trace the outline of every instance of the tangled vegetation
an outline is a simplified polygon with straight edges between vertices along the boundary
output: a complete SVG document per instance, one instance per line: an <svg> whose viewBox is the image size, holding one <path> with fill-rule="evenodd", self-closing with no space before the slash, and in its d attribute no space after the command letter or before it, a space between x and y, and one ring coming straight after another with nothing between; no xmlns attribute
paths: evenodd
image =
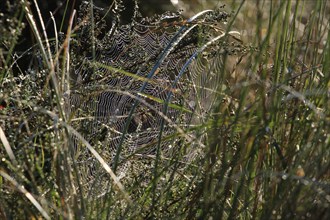
<svg viewBox="0 0 330 220"><path fill-rule="evenodd" d="M190 16L190 11L169 12L149 17L141 15L138 2L133 1L133 13L129 19L125 18L126 1L115 0L109 5L99 7L91 1L84 2L75 10L68 4L63 4L64 12L60 20L52 14L49 22L45 21L36 1L19 0L3 3L0 14L0 97L0 219L40 219L80 219L330 219L330 197L330 120L330 23L330 4L323 0L313 4L303 1L242 1L237 5L228 1L229 5L201 11ZM27 50L19 51L27 29L33 35ZM182 1L178 6L188 6ZM234 12L227 12L231 6ZM258 8L252 14L251 8Z"/></svg>

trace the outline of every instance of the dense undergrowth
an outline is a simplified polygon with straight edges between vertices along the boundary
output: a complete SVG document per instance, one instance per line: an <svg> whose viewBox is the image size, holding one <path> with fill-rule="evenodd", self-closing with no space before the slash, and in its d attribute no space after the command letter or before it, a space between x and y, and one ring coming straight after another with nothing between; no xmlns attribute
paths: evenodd
<svg viewBox="0 0 330 220"><path fill-rule="evenodd" d="M310 4L306 1L249 1L195 14L189 19L185 19L178 13L168 13L144 20L136 8L130 24L121 24L119 14L126 6L117 1L103 9L94 6L92 1L80 7L77 13L67 5L66 11L69 15L58 21L54 18L54 36L48 36L35 1L22 0L7 4L0 16L0 147L0 219L54 219L304 219L330 219L330 161L330 125L329 121L330 71L329 5L326 0ZM24 28L30 29L34 40L26 51L17 51ZM231 6L235 8L233 13L224 13ZM124 106L119 115L116 103ZM112 23L105 21L109 15ZM257 9L251 14L251 7Z"/></svg>

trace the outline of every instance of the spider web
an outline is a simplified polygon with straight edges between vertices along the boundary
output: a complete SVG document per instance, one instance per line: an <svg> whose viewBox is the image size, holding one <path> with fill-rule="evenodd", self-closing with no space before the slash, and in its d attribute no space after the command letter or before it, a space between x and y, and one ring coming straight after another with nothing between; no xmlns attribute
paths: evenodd
<svg viewBox="0 0 330 220"><path fill-rule="evenodd" d="M154 155L159 142L163 154L168 156L174 153L185 140L178 133L176 126L184 129L189 127L203 112L207 111L219 84L219 74L215 74L222 69L222 54L228 52L228 44L223 41L216 43L199 53L200 48L220 33L215 24L226 21L228 14L218 11L211 11L192 22L188 22L178 13L167 13L149 18L135 17L132 23L127 25L119 25L114 22L110 31L99 38L100 29L104 28L100 22L95 26L94 37L92 33L92 26L87 22L82 26L80 36L72 50L72 56L76 62L72 74L72 90L70 94L70 105L69 112L77 119L72 124L96 149L108 163L112 163L122 139L123 141L120 157L122 159L130 155ZM86 185L90 187L104 173L91 153L76 140L75 160L81 168ZM168 53L163 62L158 62L166 49ZM191 28L190 32L180 33L182 27ZM125 165L121 165L121 176L125 176ZM129 116L138 98L138 102L130 119ZM173 45L173 39L178 36L180 40ZM150 74L156 65L157 69L151 78ZM164 111L164 105L168 105L167 112ZM93 46L91 38L95 41ZM94 52L90 49L94 47Z"/></svg>

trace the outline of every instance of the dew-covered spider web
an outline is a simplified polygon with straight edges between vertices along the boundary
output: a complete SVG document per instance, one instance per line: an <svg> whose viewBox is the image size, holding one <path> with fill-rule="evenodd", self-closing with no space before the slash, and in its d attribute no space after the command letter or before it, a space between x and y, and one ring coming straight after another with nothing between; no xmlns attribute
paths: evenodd
<svg viewBox="0 0 330 220"><path fill-rule="evenodd" d="M112 24L109 28L96 13L92 25L89 6L81 11L87 11L77 20L80 26L79 33L71 49L72 69L71 77L72 81L69 101L70 105L69 110L73 125L107 162L112 168L115 158L119 164L117 173L119 177L125 177L129 158L139 161L139 157L156 155L157 152L167 157L180 152L180 147L188 142L191 148L201 147L193 133L188 131L197 123L203 121L204 113L208 111L221 82L219 77L222 70L223 55L233 53L239 49L239 44L233 37L229 43L228 37L219 38L226 32L219 25L225 23L229 15L219 10L204 12L194 18L186 20L178 13L167 13L149 18L142 18L137 11L132 22L121 26L115 18ZM83 144L74 138L75 146L75 160L82 174L83 185L89 188L90 193L100 194L99 182L109 181L99 163ZM190 150L185 157L191 157L196 150Z"/></svg>

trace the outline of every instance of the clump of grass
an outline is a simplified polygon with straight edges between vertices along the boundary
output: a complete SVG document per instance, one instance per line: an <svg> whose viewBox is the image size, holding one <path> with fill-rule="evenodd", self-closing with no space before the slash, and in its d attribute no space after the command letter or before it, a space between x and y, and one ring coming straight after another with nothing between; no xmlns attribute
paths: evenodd
<svg viewBox="0 0 330 220"><path fill-rule="evenodd" d="M208 71L196 73L197 77L187 79L186 87L196 92L193 100L196 104L189 124L184 125L166 117L168 108L173 108L183 114L190 109L172 102L170 96L164 100L151 96L113 89L137 100L133 106L141 105L153 108L143 97L147 97L165 106L164 111L157 111L167 123L174 123L174 132L161 138L170 143L174 153L164 154L162 148L158 147L156 153L126 152L122 140L115 152L115 165L109 166L112 162L104 159L101 135L91 139L79 126L84 123L79 114L68 110L69 91L75 91L76 81L72 82L72 72L80 60L80 54L71 53L82 39L91 47L86 55L91 57L92 65L85 68L96 74L99 68L134 78L134 73L102 63L97 63L98 32L102 17L98 18L91 6L87 12L89 20L81 19L74 25L75 13L70 16L67 33L49 40L40 13L32 14L30 7L38 7L35 2L17 1L17 11L11 19L18 24L12 41L8 36L13 27L9 25L1 39L0 135L1 139L0 196L0 217L5 218L38 217L73 219L77 218L96 219L138 218L219 219L293 219L329 219L329 124L330 46L328 13L330 5L324 0L312 5L307 2L270 2L261 0L256 2L258 21L249 12L252 3L243 1L237 8L222 33L228 33L235 28L244 28L242 18L251 19L249 26L252 34L248 36L242 35L244 44L236 55L230 54L226 51L208 63ZM31 45L32 56L37 62L28 70L20 69L14 52L23 22L24 13L38 45ZM93 171L93 180L88 182L79 163L77 148L88 149L89 159L97 161L89 172ZM154 83L152 75L157 72L163 57L158 57L149 77L137 77L143 84ZM203 56L211 51L205 49L188 61L187 66L206 61ZM92 183L91 190L103 186L107 189L99 198L92 195L92 190L86 191L85 183ZM109 91L108 87L93 85L82 91L98 94ZM88 40L78 38L80 27L90 27ZM117 164L129 163L124 176L118 179ZM175 49L176 43L159 52L165 56ZM199 41L202 49L206 44L204 34L201 30ZM173 79L173 90L185 77ZM189 24L182 23L178 32L183 32L189 28ZM122 8L117 0L113 6L118 10ZM206 73L213 78L214 82L207 81ZM306 10L312 12L304 22ZM129 132L122 130L123 138ZM93 24L84 26L90 20ZM160 133L165 130L161 126ZM211 40L217 37L212 35Z"/></svg>

